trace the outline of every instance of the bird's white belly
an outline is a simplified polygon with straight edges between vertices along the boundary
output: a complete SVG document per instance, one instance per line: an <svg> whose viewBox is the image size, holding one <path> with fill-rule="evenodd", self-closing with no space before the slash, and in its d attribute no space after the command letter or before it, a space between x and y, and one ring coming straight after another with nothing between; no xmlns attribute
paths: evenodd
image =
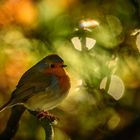
<svg viewBox="0 0 140 140"><path fill-rule="evenodd" d="M36 111L43 111L41 110L45 111L50 110L57 106L65 97L67 94L57 93L47 93L41 92L43 93L38 93L30 98L31 99L26 100L28 101L23 104L29 109L33 111L35 110Z"/></svg>

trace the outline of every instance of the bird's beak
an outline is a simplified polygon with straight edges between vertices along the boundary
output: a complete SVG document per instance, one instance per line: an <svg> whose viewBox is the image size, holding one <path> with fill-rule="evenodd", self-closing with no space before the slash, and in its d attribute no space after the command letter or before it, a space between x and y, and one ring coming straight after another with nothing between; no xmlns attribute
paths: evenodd
<svg viewBox="0 0 140 140"><path fill-rule="evenodd" d="M67 67L67 65L63 64L62 67Z"/></svg>

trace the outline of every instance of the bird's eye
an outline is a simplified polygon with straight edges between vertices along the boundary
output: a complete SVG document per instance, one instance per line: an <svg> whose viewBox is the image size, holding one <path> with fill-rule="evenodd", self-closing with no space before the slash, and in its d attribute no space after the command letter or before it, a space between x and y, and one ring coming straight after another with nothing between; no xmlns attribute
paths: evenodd
<svg viewBox="0 0 140 140"><path fill-rule="evenodd" d="M50 67L53 68L56 66L53 64L51 64Z"/></svg>
<svg viewBox="0 0 140 140"><path fill-rule="evenodd" d="M64 64L60 67L66 67L68 66Z"/></svg>

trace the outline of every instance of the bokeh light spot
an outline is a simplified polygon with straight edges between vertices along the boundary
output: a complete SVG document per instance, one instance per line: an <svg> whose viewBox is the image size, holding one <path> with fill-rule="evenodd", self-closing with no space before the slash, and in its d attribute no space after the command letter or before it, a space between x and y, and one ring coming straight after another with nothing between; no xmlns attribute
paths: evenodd
<svg viewBox="0 0 140 140"><path fill-rule="evenodd" d="M137 36L136 40L136 44L139 51L140 53L140 32Z"/></svg>
<svg viewBox="0 0 140 140"><path fill-rule="evenodd" d="M107 94L110 94L115 100L119 100L121 97L122 99L122 97L124 93L125 88L124 85L123 81L117 76L116 75L112 75L111 78L109 88L107 92L109 93ZM107 77L106 77L101 81L100 88L101 89L105 89L106 87L107 81Z"/></svg>
<svg viewBox="0 0 140 140"><path fill-rule="evenodd" d="M87 36L86 41L86 46L88 49L89 50L93 48L96 43L96 40L92 38L88 38Z"/></svg>
<svg viewBox="0 0 140 140"><path fill-rule="evenodd" d="M79 37L73 37L71 40L76 50L77 49L78 51L82 51L82 46L81 41ZM86 37L86 44L85 48L86 46L88 50L92 49L95 45L96 44L96 40L95 39Z"/></svg>
<svg viewBox="0 0 140 140"><path fill-rule="evenodd" d="M113 130L114 129L119 125L120 121L120 117L116 114L114 115L109 119L108 124L109 129Z"/></svg>
<svg viewBox="0 0 140 140"><path fill-rule="evenodd" d="M75 48L80 51L82 50L82 48L80 40L78 37L73 37L71 40Z"/></svg>
<svg viewBox="0 0 140 140"><path fill-rule="evenodd" d="M81 20L80 25L81 28L84 28L95 27L99 25L99 22L95 20L91 19L93 20Z"/></svg>
<svg viewBox="0 0 140 140"><path fill-rule="evenodd" d="M121 35L121 33L123 29L122 25L118 17L112 15L108 15L107 18L108 25L111 32L111 34L112 32L114 36L118 36L120 33Z"/></svg>

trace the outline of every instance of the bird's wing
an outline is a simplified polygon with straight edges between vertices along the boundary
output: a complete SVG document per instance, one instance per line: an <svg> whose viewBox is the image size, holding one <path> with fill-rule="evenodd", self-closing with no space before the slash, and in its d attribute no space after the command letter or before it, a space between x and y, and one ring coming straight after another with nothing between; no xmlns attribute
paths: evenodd
<svg viewBox="0 0 140 140"><path fill-rule="evenodd" d="M30 88L22 91L24 92L22 93L23 92L18 92L17 88L16 90L13 91L15 92L13 92L11 97L10 100L0 107L0 112L4 110L9 107L13 106L17 104L21 104L28 98L29 98L30 95L32 95L33 89L34 88ZM25 93L26 91L26 94L23 94Z"/></svg>
<svg viewBox="0 0 140 140"><path fill-rule="evenodd" d="M40 93L38 92L43 91L47 88L50 87L50 86L52 82L52 76L50 75L43 75L41 72L37 71L39 72L33 71L35 72L28 71L30 72L26 71L28 72L24 74L21 78L18 84L16 89L12 94L12 99L14 100L16 97L18 100L19 101L24 101L29 98L35 94Z"/></svg>
<svg viewBox="0 0 140 140"><path fill-rule="evenodd" d="M38 67L34 66L32 67L27 71L23 74L18 83L16 87L18 88L23 85L29 80L33 78L33 76L36 77L38 73L39 76L41 74L39 73L37 68Z"/></svg>

